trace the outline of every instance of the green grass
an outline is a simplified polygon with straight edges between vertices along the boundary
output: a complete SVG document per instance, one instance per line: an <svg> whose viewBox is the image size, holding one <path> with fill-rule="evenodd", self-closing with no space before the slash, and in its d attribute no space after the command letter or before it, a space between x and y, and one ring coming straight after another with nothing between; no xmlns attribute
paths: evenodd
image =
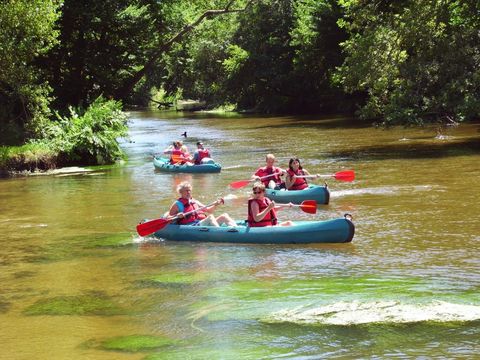
<svg viewBox="0 0 480 360"><path fill-rule="evenodd" d="M37 169L44 170L54 168L59 154L45 143L29 143L21 146L0 146L0 172L24 171L23 170L33 171Z"/></svg>

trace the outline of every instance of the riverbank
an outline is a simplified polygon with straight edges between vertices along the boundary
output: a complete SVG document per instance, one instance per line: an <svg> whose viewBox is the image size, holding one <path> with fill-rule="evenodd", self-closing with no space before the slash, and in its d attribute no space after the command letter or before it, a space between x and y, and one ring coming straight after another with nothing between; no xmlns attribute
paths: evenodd
<svg viewBox="0 0 480 360"><path fill-rule="evenodd" d="M70 117L60 117L45 124L41 132L43 136L18 146L0 146L0 176L11 176L46 171L68 166L87 166L113 164L119 159L123 159L125 155L119 144L119 139L128 137L127 114L122 111L122 104L116 101L104 99L100 97L93 102L87 109L70 109Z"/></svg>

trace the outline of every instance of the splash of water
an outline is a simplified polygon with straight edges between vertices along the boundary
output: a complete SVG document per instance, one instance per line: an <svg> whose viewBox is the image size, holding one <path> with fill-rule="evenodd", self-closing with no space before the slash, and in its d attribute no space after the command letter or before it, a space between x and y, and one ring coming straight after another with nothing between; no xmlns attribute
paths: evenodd
<svg viewBox="0 0 480 360"><path fill-rule="evenodd" d="M329 305L306 309L303 307L283 310L273 313L262 321L270 323L283 323L337 325L354 325L376 323L394 324L397 323L412 323L432 321L434 322L473 321L480 319L480 306L476 305L457 304L441 301L436 301L426 304L407 304L395 301L389 301L361 302L356 301L352 302L340 302Z"/></svg>

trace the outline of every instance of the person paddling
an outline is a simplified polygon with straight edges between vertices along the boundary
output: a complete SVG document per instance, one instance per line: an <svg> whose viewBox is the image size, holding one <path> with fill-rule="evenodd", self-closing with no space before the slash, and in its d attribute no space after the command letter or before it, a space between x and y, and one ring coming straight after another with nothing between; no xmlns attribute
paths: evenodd
<svg viewBox="0 0 480 360"><path fill-rule="evenodd" d="M193 158L195 165L199 165L210 160L211 162L211 157L210 152L208 149L204 148L204 144L201 141L197 142L197 149L194 153Z"/></svg>
<svg viewBox="0 0 480 360"><path fill-rule="evenodd" d="M267 187L274 189L279 189L284 187L281 177L284 173L284 170L278 167L274 166L275 160L275 156L272 154L266 154L266 166L258 168L252 177L252 180L260 181Z"/></svg>
<svg viewBox="0 0 480 360"><path fill-rule="evenodd" d="M172 145L171 145L162 152L165 154L169 154L170 156L170 163L175 164L181 164L190 163L190 156L188 152L188 148L184 145L183 145L182 141L174 141Z"/></svg>
<svg viewBox="0 0 480 360"><path fill-rule="evenodd" d="M220 198L212 205L206 208L185 216L183 214L205 206L200 202L196 200L192 197L192 186L189 182L185 181L177 185L177 191L180 196L171 206L167 214L167 219L178 216L177 224L182 225L192 225L215 226L217 227L223 224L230 226L237 226L236 222L226 213L224 213L217 217L212 214L217 206L224 203L224 199Z"/></svg>
<svg viewBox="0 0 480 360"><path fill-rule="evenodd" d="M293 221L286 221L279 223L278 222L275 209L275 202L265 197L265 185L260 182L256 182L253 186L253 198L249 199L248 204L248 217L247 222L250 227L279 226L293 226ZM289 207L293 206L290 202Z"/></svg>
<svg viewBox="0 0 480 360"><path fill-rule="evenodd" d="M308 188L308 184L306 178L300 176L311 176L307 170L302 168L300 160L297 158L291 158L289 162L289 168L286 175L285 184L287 190L302 190ZM317 174L311 177L319 177L319 175Z"/></svg>

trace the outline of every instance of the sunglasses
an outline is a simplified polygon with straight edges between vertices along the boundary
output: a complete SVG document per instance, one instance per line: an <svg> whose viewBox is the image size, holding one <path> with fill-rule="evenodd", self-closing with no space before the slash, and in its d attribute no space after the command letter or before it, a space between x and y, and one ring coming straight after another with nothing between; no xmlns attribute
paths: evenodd
<svg viewBox="0 0 480 360"><path fill-rule="evenodd" d="M253 194L260 194L264 191L253 191Z"/></svg>

